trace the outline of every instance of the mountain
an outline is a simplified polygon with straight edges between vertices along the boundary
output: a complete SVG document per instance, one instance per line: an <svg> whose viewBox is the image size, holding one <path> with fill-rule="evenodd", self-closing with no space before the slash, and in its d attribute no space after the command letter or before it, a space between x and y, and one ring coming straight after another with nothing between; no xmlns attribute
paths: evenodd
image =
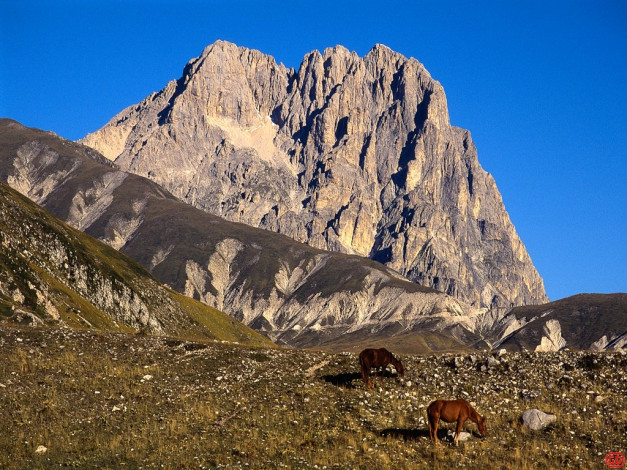
<svg viewBox="0 0 627 470"><path fill-rule="evenodd" d="M580 294L541 305L517 307L508 312L497 324L494 332L497 336L499 345L511 350L525 349L539 351L557 351L564 348L600 350L625 348L627 344L627 293L617 293L615 294Z"/></svg>
<svg viewBox="0 0 627 470"><path fill-rule="evenodd" d="M444 89L417 60L405 57L379 44L362 58L340 46L307 54L297 71L285 67L270 56L218 40L185 66L182 76L158 92L118 113L106 126L81 140L125 170L154 180L179 199L220 217L277 232L317 248L364 256L379 261L417 283L443 291L475 307L502 308L547 302L543 283L508 216L493 178L481 168L470 132L450 125Z"/></svg>
<svg viewBox="0 0 627 470"><path fill-rule="evenodd" d="M166 288L135 262L108 246L56 219L28 199L1 182L0 185L0 319L29 324L101 329L125 332L142 331L150 334L234 341L257 346L272 346L266 338L232 319L223 313Z"/></svg>
<svg viewBox="0 0 627 470"><path fill-rule="evenodd" d="M409 281L380 263L359 256L325 251L297 242L281 234L222 219L182 202L150 180L121 171L90 148L61 138L55 134L25 127L9 118L0 121L0 178L67 223L103 241L139 262L158 279L175 290L219 309L277 341L295 346L337 348L349 338L355 344L377 337L380 342L391 337L403 338L408 352L482 347L486 345L473 330L478 311L458 299Z"/></svg>

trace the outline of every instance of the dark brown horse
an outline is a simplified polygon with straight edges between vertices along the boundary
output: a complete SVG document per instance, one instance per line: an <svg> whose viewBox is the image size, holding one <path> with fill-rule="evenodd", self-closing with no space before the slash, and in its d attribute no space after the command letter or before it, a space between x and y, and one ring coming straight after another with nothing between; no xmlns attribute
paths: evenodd
<svg viewBox="0 0 627 470"><path fill-rule="evenodd" d="M429 428L429 432L431 440L438 444L437 433L438 424L440 420L447 422L453 422L457 421L457 425L454 440L455 445L458 446L459 435L466 420L469 419L477 424L479 431L482 436L487 436L487 430L484 418L478 414L466 400L461 399L455 400L437 400L431 403L427 409Z"/></svg>
<svg viewBox="0 0 627 470"><path fill-rule="evenodd" d="M402 363L393 356L392 353L384 348L376 349L370 349L365 349L360 353L359 358L362 379L370 389L374 386L374 381L370 383L370 371L373 366L375 369L375 379L376 381L377 372L376 368L380 367L384 368L391 363L394 366L400 377L404 377L404 369ZM383 375L385 369L383 369L382 374Z"/></svg>

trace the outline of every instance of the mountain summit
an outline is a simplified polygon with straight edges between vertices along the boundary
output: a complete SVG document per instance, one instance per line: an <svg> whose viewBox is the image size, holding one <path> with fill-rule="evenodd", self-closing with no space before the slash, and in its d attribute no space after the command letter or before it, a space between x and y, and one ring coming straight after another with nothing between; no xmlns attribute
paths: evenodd
<svg viewBox="0 0 627 470"><path fill-rule="evenodd" d="M308 53L297 70L287 68L268 55L218 40L185 66L182 77L115 116L106 126L81 140L126 170L151 179L182 200L215 215L285 234L315 247L365 256L382 262L417 283L443 291L477 307L506 307L547 302L543 283L508 216L493 178L481 168L470 132L450 125L444 89L419 62L378 44L363 58L341 46Z"/></svg>

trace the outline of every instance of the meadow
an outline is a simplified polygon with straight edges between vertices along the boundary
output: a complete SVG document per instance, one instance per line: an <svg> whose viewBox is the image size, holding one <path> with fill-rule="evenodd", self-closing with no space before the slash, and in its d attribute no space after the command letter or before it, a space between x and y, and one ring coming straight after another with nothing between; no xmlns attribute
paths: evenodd
<svg viewBox="0 0 627 470"><path fill-rule="evenodd" d="M270 469L293 468L341 469L478 468L603 468L607 452L625 452L627 429L627 355L621 352L601 353L566 351L555 353L513 352L485 352L400 356L407 372L401 381L392 374L370 390L360 379L356 354L289 349L252 348L226 342L198 342L133 334L63 329L23 328L0 323L0 469L80 468L129 469ZM447 436L454 424L440 427L441 446L429 441L425 409L433 399L464 397L487 419L489 436L481 439L473 422L464 426L471 436L455 448ZM532 407L557 415L557 421L539 432L521 426L521 412Z"/></svg>

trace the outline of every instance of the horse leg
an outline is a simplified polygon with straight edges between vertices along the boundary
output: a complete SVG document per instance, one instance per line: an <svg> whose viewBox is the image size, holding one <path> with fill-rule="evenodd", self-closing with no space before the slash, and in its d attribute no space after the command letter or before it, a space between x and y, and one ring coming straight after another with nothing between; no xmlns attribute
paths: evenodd
<svg viewBox="0 0 627 470"><path fill-rule="evenodd" d="M433 429L430 417L428 416L427 415L428 419L427 418L428 423L429 437L432 442L433 440Z"/></svg>
<svg viewBox="0 0 627 470"><path fill-rule="evenodd" d="M433 432L433 439L435 443L435 445L439 445L439 441L437 435L438 426L439 422L439 416L434 419Z"/></svg>
<svg viewBox="0 0 627 470"><path fill-rule="evenodd" d="M367 386L368 385L368 381L369 369L366 365L365 361L361 355L360 354L359 360L360 366L360 370L362 379L366 385Z"/></svg>
<svg viewBox="0 0 627 470"><path fill-rule="evenodd" d="M438 424L439 420L439 416L430 414L428 410L427 415L428 419L429 431L430 440L432 440L436 445L438 444L437 433Z"/></svg>
<svg viewBox="0 0 627 470"><path fill-rule="evenodd" d="M457 421L457 425L455 434L454 438L454 442L455 446L458 446L460 432L461 432L463 425L465 421L465 418L460 417Z"/></svg>

